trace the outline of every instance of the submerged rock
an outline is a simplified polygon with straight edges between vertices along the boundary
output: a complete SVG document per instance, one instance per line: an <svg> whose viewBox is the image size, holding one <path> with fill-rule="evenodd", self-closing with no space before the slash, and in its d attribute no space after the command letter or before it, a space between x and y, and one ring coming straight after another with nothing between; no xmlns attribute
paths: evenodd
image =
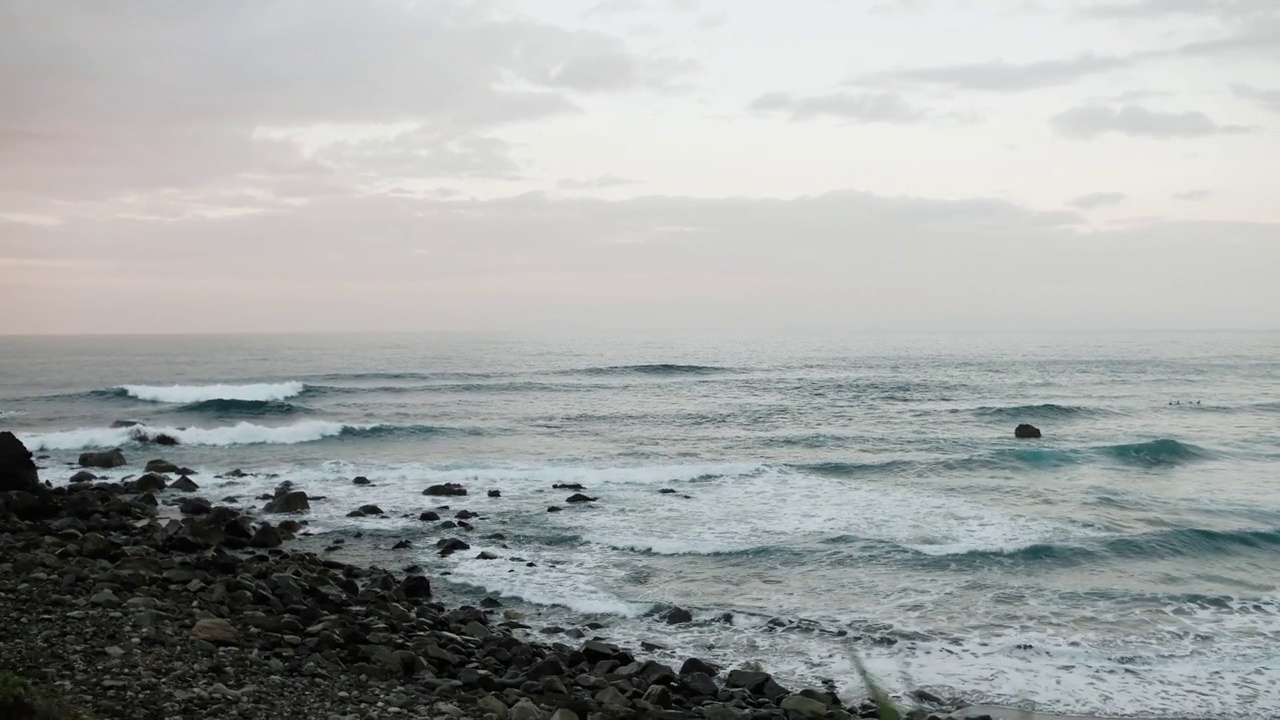
<svg viewBox="0 0 1280 720"><path fill-rule="evenodd" d="M292 513L309 511L310 507L307 494L303 491L290 491L269 501L264 507L264 511L270 513Z"/></svg>
<svg viewBox="0 0 1280 720"><path fill-rule="evenodd" d="M447 483L430 486L423 491L423 495L434 496L463 496L467 495L467 490L458 483L449 482Z"/></svg>
<svg viewBox="0 0 1280 720"><path fill-rule="evenodd" d="M173 489L185 492L194 492L200 489L198 485L188 477L184 475L181 477L170 486Z"/></svg>
<svg viewBox="0 0 1280 720"><path fill-rule="evenodd" d="M181 468L173 463L163 459L154 459L146 463L144 470L150 473L178 473Z"/></svg>
<svg viewBox="0 0 1280 720"><path fill-rule="evenodd" d="M581 493L576 493L567 498L565 502L572 504L592 502L597 501L597 498L588 496Z"/></svg>
<svg viewBox="0 0 1280 720"><path fill-rule="evenodd" d="M78 464L82 467L112 468L125 465L127 461L122 451L118 448L112 450L99 452L86 452L81 454L78 459Z"/></svg>

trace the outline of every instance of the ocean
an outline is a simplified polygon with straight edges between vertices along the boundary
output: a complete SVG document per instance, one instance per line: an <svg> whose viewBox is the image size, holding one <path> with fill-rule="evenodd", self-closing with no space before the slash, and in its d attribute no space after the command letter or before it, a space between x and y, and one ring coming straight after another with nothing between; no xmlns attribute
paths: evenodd
<svg viewBox="0 0 1280 720"><path fill-rule="evenodd" d="M1280 333L1112 333L720 339L686 337L566 339L453 335L331 335L0 338L0 428L13 430L42 460L42 478L64 484L80 451L121 446L131 465L105 472L112 479L136 473L153 456L193 467L203 496L253 502L283 479L326 499L313 502L309 528L324 540L340 537L385 568L422 564L438 588L460 598L493 596L531 616L530 625L601 623L600 635L621 643L654 642L658 657L696 656L733 665L757 661L791 687L829 679L850 696L859 694L853 653L891 689L924 688L944 697L1058 713L1156 717L1275 718L1280 711ZM417 516L442 504L479 513L474 530L441 530ZM178 448L140 447L119 419L179 438ZM467 497L425 497L422 489L445 481L465 485ZM436 539L465 537L472 549L440 559ZM672 604L692 611L693 623L667 625L660 616ZM566 505L568 483L581 483L597 502ZM1044 431L1041 440L1016 440L1012 430L1025 421ZM367 502L387 510L386 518L345 516ZM277 477L216 478L232 468Z"/></svg>

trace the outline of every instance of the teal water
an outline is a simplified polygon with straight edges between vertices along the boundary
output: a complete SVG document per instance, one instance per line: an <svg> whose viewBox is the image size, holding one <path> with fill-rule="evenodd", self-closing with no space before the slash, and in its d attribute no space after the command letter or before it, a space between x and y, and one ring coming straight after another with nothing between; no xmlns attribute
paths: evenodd
<svg viewBox="0 0 1280 720"><path fill-rule="evenodd" d="M205 495L253 497L280 480L213 478L229 468L275 473L329 499L315 504L311 522L317 532L415 538L421 550L386 552L388 567L423 561L459 592L498 594L556 619L590 614L620 641L656 640L671 650L732 662L756 660L798 683L828 677L853 690L853 650L894 687L922 686L967 700L1065 713L1248 718L1276 717L1280 689L1280 334L881 336L832 340L762 339L566 340L417 335L0 338L0 422L46 458L43 478L64 482L79 451L119 445L136 461L159 455L198 469ZM426 484L462 482L472 494L449 504L482 513L469 552L439 560L429 551L439 533L415 518L441 501L420 495ZM174 449L139 448L116 420L133 420L182 440ZM546 513L568 495L552 483L584 483L598 504ZM669 627L651 616L668 603L694 610L694 625ZM394 511L389 519L348 519L345 512L370 501ZM1017 441L1011 431L1021 421L1041 427L1042 441ZM473 559L485 548L505 557L499 562ZM371 488L351 485L355 474L373 479ZM482 539L497 529L505 541Z"/></svg>

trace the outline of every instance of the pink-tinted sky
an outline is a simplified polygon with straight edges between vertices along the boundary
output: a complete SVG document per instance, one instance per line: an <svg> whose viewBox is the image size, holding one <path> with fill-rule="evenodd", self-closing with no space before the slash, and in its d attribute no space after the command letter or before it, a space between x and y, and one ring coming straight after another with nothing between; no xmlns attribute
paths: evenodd
<svg viewBox="0 0 1280 720"><path fill-rule="evenodd" d="M0 333L430 330L629 331L1280 328L1280 4L1272 0L849 0L638 0L506 2L291 0L0 0Z"/></svg>

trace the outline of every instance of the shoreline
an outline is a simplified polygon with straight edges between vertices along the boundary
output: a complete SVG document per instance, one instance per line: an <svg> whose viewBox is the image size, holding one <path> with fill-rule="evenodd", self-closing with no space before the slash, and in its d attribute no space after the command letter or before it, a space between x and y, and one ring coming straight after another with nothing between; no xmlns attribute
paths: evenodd
<svg viewBox="0 0 1280 720"><path fill-rule="evenodd" d="M2 622L38 639L39 649L73 648L75 655L40 654L63 663L62 669L43 679L109 712L121 690L132 705L126 680L93 680L72 658L96 650L125 673L146 673L143 648L180 668L182 653L197 672L235 680L210 683L177 669L156 682L194 710L217 708L218 717L276 717L255 713L285 690L291 703L352 707L356 714L324 713L315 717L503 717L507 720L564 720L613 717L808 718L872 717L874 705L842 700L824 688L791 692L757 669L713 668L695 658L663 665L650 649L625 649L584 632L541 636L500 604L440 602L439 577L380 569L375 562L339 562L322 552L327 540L295 526L305 515L266 513L259 508L199 502L200 492L168 488L139 493L139 477L127 482L58 485L15 500L0 493L0 557L22 559L0 563L0 596L8 610ZM921 708L937 717L1077 720L1002 708L959 708L936 705ZM218 644L192 636L201 617L230 621L238 640ZM120 562L132 567L138 557L161 562L161 572L120 571ZM69 609L65 615L20 613L33 604ZM366 635L327 637L326 623ZM138 633L124 641L108 627L124 623ZM0 650L1 670L27 656ZM407 597L406 585L429 588L427 596ZM159 706L154 717L171 717L173 700ZM67 585L67 572L92 582ZM277 710L297 717L298 706L286 704ZM306 489L282 488L276 499ZM233 596L247 604L240 608L226 601ZM385 639L382 626L399 629Z"/></svg>

